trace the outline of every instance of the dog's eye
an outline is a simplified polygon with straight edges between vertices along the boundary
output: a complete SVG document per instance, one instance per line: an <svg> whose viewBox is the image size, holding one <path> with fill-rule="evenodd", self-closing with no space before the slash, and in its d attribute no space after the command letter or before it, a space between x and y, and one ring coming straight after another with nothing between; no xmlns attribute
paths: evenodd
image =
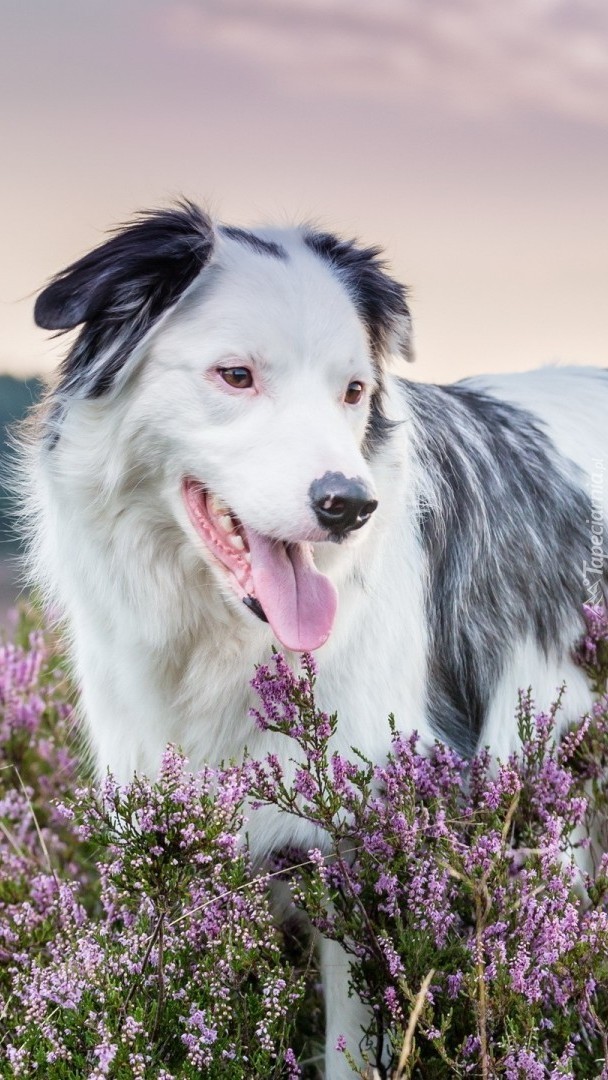
<svg viewBox="0 0 608 1080"><path fill-rule="evenodd" d="M363 394L363 384L359 381L352 381L348 387L344 399L345 403L352 405L357 404L360 400Z"/></svg>
<svg viewBox="0 0 608 1080"><path fill-rule="evenodd" d="M218 369L219 373L224 381L231 387L239 389L245 389L253 386L253 377L251 371L244 367L234 367L230 368L222 368Z"/></svg>

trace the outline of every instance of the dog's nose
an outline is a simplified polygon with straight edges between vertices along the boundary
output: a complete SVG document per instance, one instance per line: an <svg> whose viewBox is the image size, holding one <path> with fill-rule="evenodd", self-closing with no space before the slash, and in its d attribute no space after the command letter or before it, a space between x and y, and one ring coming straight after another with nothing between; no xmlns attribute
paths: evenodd
<svg viewBox="0 0 608 1080"><path fill-rule="evenodd" d="M337 537L361 527L368 521L378 504L376 499L372 498L368 489L363 481L357 478L347 478L343 474L328 472L321 478L312 482L309 490L311 503L319 524Z"/></svg>

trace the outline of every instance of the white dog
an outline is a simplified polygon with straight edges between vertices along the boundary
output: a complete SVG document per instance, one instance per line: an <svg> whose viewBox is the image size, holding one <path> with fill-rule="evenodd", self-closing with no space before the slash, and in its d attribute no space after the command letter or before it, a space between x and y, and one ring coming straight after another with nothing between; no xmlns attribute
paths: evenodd
<svg viewBox="0 0 608 1080"><path fill-rule="evenodd" d="M42 409L27 455L32 572L67 619L86 723L99 768L128 781L134 770L153 774L168 741L182 745L194 766L271 750L284 759L293 752L287 741L259 731L248 717L253 670L277 646L295 661L298 652L317 649L319 704L340 714L336 747L346 753L353 744L375 761L384 758L389 740L387 714L429 743L438 735L465 753L484 743L503 756L514 746L516 690L533 684L539 704L546 706L566 679L566 718L583 712L591 700L585 679L571 659L584 599L598 599L603 585L603 516L590 492L608 462L608 376L599 369L558 369L437 386L412 383L386 374L390 353L409 354L410 318L404 289L389 276L378 252L307 228L247 231L215 224L193 204L143 215L55 278L37 300L36 322L54 331L81 327ZM338 947L326 943L321 955L328 1000L326 1076L334 1080L350 1074L334 1043L341 1032L355 1048L360 1038L361 1005L346 997L347 967ZM287 842L306 846L318 840L287 818L259 810L249 824L256 858Z"/></svg>

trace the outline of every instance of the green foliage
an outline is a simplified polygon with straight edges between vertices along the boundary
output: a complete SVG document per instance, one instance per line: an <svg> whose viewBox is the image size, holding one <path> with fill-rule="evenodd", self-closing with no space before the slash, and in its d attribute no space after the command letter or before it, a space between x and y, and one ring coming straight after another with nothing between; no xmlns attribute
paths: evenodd
<svg viewBox="0 0 608 1080"><path fill-rule="evenodd" d="M39 399L42 391L42 384L38 379L24 381L5 375L0 377L0 558L6 552L16 547L17 539L12 523L11 503L8 487L8 481L11 469L10 462L11 454L9 432L12 425L23 418L28 409Z"/></svg>

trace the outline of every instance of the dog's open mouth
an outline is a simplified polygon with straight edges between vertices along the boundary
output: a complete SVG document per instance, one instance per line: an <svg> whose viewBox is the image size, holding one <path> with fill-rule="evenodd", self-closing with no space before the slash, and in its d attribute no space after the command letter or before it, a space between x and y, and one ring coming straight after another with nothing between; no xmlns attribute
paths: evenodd
<svg viewBox="0 0 608 1080"><path fill-rule="evenodd" d="M216 561L221 564L234 590L251 611L269 624L278 640L285 648L295 651L312 651L325 643L332 629L337 607L337 592L332 582L315 568L310 542L286 543L265 537L241 522L225 504L194 479L186 478L181 486L190 521Z"/></svg>

